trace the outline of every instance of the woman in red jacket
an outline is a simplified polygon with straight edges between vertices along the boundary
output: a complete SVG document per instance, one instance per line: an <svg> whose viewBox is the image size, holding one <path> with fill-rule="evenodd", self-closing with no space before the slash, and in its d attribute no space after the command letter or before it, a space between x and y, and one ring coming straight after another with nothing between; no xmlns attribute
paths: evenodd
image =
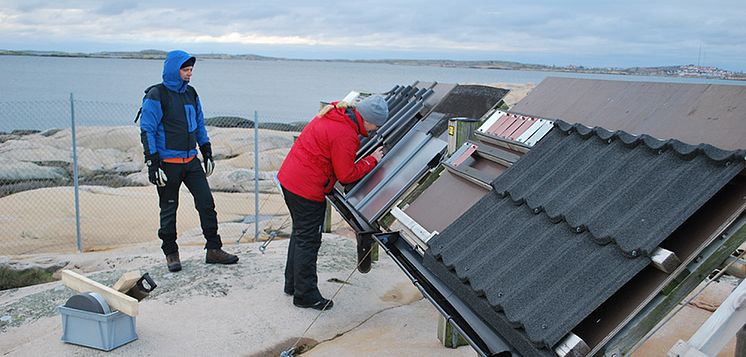
<svg viewBox="0 0 746 357"><path fill-rule="evenodd" d="M290 212L292 221L292 229L286 265L284 293L294 296L293 301L295 306L320 310L328 310L333 306L333 302L322 297L317 285L316 263L325 213L325 195L330 193L337 180L344 184L355 182L371 171L382 157L381 147L370 155L355 162L357 152L360 146L359 134L368 137L368 132L384 124L388 117L388 105L380 95L373 95L354 105L344 102L336 102L324 107L303 130L290 150L277 175L282 187L285 202Z"/></svg>

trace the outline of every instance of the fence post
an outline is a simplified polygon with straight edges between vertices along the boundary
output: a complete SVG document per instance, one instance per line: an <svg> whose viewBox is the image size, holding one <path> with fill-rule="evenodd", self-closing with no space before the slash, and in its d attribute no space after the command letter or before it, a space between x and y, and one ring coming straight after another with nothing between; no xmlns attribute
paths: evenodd
<svg viewBox="0 0 746 357"><path fill-rule="evenodd" d="M79 181L77 157L76 140L75 114L73 93L70 93L71 128L72 142L73 175L74 185L74 202L75 208L76 230L76 245L78 253L82 252L82 248L80 224L79 195Z"/></svg>
<svg viewBox="0 0 746 357"><path fill-rule="evenodd" d="M259 241L259 173L259 127L258 112L254 110L254 169L255 177L254 181L255 185L255 223L255 241Z"/></svg>

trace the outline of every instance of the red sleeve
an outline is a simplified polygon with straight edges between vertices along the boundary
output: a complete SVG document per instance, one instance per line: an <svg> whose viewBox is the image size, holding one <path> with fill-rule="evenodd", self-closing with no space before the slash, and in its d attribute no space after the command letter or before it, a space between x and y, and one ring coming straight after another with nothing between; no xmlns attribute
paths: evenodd
<svg viewBox="0 0 746 357"><path fill-rule="evenodd" d="M341 183L346 184L357 181L371 171L377 165L377 160L369 155L355 163L356 153L359 147L359 140L355 137L340 137L333 141L331 151L331 158L334 174Z"/></svg>

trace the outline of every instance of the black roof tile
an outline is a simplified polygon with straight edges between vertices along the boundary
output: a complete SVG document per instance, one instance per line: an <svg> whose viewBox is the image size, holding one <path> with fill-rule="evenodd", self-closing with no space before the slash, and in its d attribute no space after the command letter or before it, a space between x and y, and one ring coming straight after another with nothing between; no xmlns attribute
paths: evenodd
<svg viewBox="0 0 746 357"><path fill-rule="evenodd" d="M647 136L638 136L558 122L555 128L525 156L493 182L494 192L487 195L430 241L425 264L478 312L495 330L511 339L523 355L544 355L589 314L650 263L648 254L744 167L743 152L728 152L707 146L694 146L671 140L663 141Z"/></svg>

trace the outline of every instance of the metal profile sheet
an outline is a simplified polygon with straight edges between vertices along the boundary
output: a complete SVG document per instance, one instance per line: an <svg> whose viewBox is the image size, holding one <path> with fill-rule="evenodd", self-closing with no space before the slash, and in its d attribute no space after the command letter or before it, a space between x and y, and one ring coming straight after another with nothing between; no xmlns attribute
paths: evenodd
<svg viewBox="0 0 746 357"><path fill-rule="evenodd" d="M514 117L514 119L512 123L506 128L501 132L495 133L494 133L496 136L504 138L509 139L510 135L522 125L524 121L519 117Z"/></svg>
<svg viewBox="0 0 746 357"><path fill-rule="evenodd" d="M384 157L372 172L367 175L345 196L345 200L357 210L369 223L378 219L382 213L390 207L396 199L428 169L427 164L447 149L447 142L433 137L427 132L437 123L437 117L419 123L401 140Z"/></svg>
<svg viewBox="0 0 746 357"><path fill-rule="evenodd" d="M524 133L530 128L537 122L537 119L529 117L525 118L524 117L523 123L511 133L505 136L512 140L517 141L516 139Z"/></svg>
<svg viewBox="0 0 746 357"><path fill-rule="evenodd" d="M498 134L503 132L509 128L509 127L515 123L516 119L514 115L508 113L508 114L500 118L496 124L487 131L487 133L497 136Z"/></svg>
<svg viewBox="0 0 746 357"><path fill-rule="evenodd" d="M476 151L478 146L471 143L467 142L458 150L447 160L450 164L454 166L458 166L462 163Z"/></svg>
<svg viewBox="0 0 746 357"><path fill-rule="evenodd" d="M553 125L552 121L544 119L538 119L532 126L521 135L514 140L527 144L528 146L532 146L552 129Z"/></svg>
<svg viewBox="0 0 746 357"><path fill-rule="evenodd" d="M746 148L746 85L687 84L683 83L664 83L547 77L523 99L512 107L512 111L543 118L558 119L593 126L603 127L609 130L621 130L634 134L645 134L664 139L674 138L692 144L707 143L723 149L734 150Z"/></svg>
<svg viewBox="0 0 746 357"><path fill-rule="evenodd" d="M482 125L476 130L480 132L485 132L489 130L489 128L490 128L497 123L499 119L503 117L506 113L502 111L498 110L495 110L490 116L490 117L486 119Z"/></svg>
<svg viewBox="0 0 746 357"><path fill-rule="evenodd" d="M465 180L445 170L439 178L409 205L404 211L408 215L425 229L431 232L435 231L441 232L455 220L489 192L489 190Z"/></svg>

